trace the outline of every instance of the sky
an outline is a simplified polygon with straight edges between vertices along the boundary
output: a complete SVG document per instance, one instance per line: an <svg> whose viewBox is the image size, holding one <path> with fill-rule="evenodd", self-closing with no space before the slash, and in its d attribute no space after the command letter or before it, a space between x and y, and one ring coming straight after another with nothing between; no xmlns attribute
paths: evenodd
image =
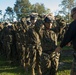
<svg viewBox="0 0 76 75"><path fill-rule="evenodd" d="M30 0L28 1L32 4L38 3L36 2L43 4L44 4L45 7L50 9L52 11L50 12L56 13L56 11L60 10L59 4L61 4L62 0ZM17 0L0 0L0 11L1 9L3 14L4 13L6 8L9 6L13 8L16 1Z"/></svg>
<svg viewBox="0 0 76 75"><path fill-rule="evenodd" d="M61 4L62 0L28 0L32 3L30 4L34 4L38 2L39 3L45 4L44 5L45 7L50 9L52 13L53 11L54 13L60 9L59 4Z"/></svg>

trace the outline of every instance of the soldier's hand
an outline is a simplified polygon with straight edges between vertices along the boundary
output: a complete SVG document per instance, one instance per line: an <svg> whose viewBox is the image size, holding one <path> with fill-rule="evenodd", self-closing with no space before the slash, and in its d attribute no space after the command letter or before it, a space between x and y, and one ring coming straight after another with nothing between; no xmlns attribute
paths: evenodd
<svg viewBox="0 0 76 75"><path fill-rule="evenodd" d="M55 50L56 53L59 53L61 49L61 47L59 45Z"/></svg>
<svg viewBox="0 0 76 75"><path fill-rule="evenodd" d="M70 41L66 46L71 46L71 45Z"/></svg>

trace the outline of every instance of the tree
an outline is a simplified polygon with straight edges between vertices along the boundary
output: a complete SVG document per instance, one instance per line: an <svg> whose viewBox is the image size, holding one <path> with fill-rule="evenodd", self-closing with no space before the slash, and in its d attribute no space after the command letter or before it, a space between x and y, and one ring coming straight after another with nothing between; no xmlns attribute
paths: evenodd
<svg viewBox="0 0 76 75"><path fill-rule="evenodd" d="M30 4L29 0L16 0L16 3L14 5L14 10L16 14L18 19L23 16L25 16L29 13L31 9L29 8L31 8L31 4Z"/></svg>
<svg viewBox="0 0 76 75"><path fill-rule="evenodd" d="M0 16L2 16L2 10L0 10ZM0 21L2 21L2 18L0 18Z"/></svg>
<svg viewBox="0 0 76 75"><path fill-rule="evenodd" d="M63 0L60 5L62 8L61 12L60 10L59 12L64 14L65 16L68 15L67 18L68 16L68 22L70 19L70 13L71 9L75 6L75 0Z"/></svg>
<svg viewBox="0 0 76 75"><path fill-rule="evenodd" d="M6 13L5 14L9 16L9 20L12 21L13 21L14 16L14 12L12 8L11 7L7 7L6 9Z"/></svg>
<svg viewBox="0 0 76 75"><path fill-rule="evenodd" d="M0 15L2 15L2 10L0 10Z"/></svg>
<svg viewBox="0 0 76 75"><path fill-rule="evenodd" d="M32 7L32 12L39 13L37 14L42 14L46 12L45 8L43 4L35 3L37 4L33 4Z"/></svg>
<svg viewBox="0 0 76 75"><path fill-rule="evenodd" d="M46 14L49 14L51 11L48 7L46 10Z"/></svg>

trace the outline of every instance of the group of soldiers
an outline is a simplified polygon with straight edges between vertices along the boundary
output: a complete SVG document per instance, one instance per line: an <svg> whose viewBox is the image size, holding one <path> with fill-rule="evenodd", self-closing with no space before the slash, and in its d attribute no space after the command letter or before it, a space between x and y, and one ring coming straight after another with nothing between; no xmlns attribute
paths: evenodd
<svg viewBox="0 0 76 75"><path fill-rule="evenodd" d="M19 22L9 23L6 22L2 24L1 22L0 25L0 50L1 48L0 52L2 56L3 54L6 58L7 59L13 61L14 63L18 61L19 64L23 66L26 70L26 71L30 71L31 73L31 75L56 75L58 68L59 63L59 59L60 53L55 53L54 51L57 46L57 44L58 40L62 40L60 38L61 33L66 33L62 31L65 30L65 24L66 25L64 21L64 20L59 19L62 20L61 21L60 23L58 18L56 20L52 14L50 14L46 15L46 16L42 18L38 18L38 19L33 15L30 16L30 20L28 21L27 22L27 18L23 17ZM64 28L64 29L60 29L63 28Z"/></svg>

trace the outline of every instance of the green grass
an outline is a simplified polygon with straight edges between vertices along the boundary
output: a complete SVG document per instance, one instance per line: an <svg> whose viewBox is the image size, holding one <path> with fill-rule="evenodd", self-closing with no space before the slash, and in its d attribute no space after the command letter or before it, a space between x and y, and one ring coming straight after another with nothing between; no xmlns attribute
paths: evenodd
<svg viewBox="0 0 76 75"><path fill-rule="evenodd" d="M4 57L0 56L0 75L30 75L30 73L25 72L24 68L21 66L20 67L18 63L12 64L14 63L10 63L10 61L6 60Z"/></svg>
<svg viewBox="0 0 76 75"><path fill-rule="evenodd" d="M62 70L64 71L60 71L56 74L59 75L70 75L70 70Z"/></svg>
<svg viewBox="0 0 76 75"><path fill-rule="evenodd" d="M57 74L58 75L70 75L71 67L73 58L72 53L71 53L73 49L71 48L73 47L69 47L67 46L63 48L62 51L60 58L60 62L61 62L65 63L60 67L59 68Z"/></svg>

